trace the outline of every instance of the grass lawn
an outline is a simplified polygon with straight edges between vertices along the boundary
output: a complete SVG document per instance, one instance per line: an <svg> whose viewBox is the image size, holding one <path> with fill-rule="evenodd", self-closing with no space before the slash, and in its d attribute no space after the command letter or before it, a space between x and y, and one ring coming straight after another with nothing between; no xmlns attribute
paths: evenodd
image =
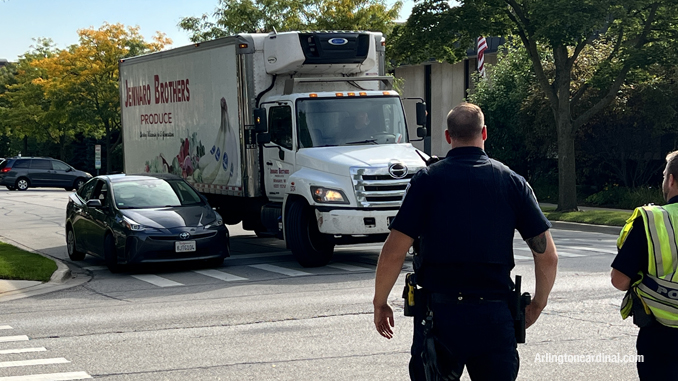
<svg viewBox="0 0 678 381"><path fill-rule="evenodd" d="M582 223L600 225L619 226L623 226L627 219L632 215L628 212L624 211L593 210L570 212L556 212L554 208L543 208L543 212L548 219L552 221L561 221Z"/></svg>
<svg viewBox="0 0 678 381"><path fill-rule="evenodd" d="M11 280L25 280L48 281L53 273L57 268L56 263L52 260L44 257L38 254L28 252L15 247L6 243L0 242L0 279Z"/></svg>

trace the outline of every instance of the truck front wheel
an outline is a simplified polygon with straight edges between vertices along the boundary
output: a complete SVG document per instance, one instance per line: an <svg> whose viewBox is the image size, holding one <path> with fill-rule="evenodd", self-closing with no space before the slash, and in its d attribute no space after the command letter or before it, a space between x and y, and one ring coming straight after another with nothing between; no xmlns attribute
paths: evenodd
<svg viewBox="0 0 678 381"><path fill-rule="evenodd" d="M286 217L285 232L287 242L296 260L304 267L317 267L326 265L330 262L334 248L334 244L323 234L319 232L313 209L303 201L295 199L289 207Z"/></svg>

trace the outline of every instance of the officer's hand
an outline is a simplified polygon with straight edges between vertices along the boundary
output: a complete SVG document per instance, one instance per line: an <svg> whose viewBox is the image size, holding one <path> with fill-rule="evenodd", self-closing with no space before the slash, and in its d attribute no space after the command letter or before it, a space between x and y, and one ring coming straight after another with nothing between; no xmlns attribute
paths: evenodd
<svg viewBox="0 0 678 381"><path fill-rule="evenodd" d="M533 301L532 303L526 306L525 311L526 328L528 328L533 324L534 324L539 317L543 309L544 308Z"/></svg>
<svg viewBox="0 0 678 381"><path fill-rule="evenodd" d="M392 308L387 304L379 306L375 306L374 313L374 321L376 329L380 335L388 339L393 338L393 332L392 327L394 327L394 317Z"/></svg>

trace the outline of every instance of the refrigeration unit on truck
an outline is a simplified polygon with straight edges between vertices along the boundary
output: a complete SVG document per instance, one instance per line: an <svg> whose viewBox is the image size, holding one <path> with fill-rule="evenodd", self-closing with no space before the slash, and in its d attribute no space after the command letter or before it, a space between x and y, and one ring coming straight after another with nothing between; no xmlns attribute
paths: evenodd
<svg viewBox="0 0 678 381"><path fill-rule="evenodd" d="M228 224L243 223L243 227L260 235L275 234L284 239L298 262L304 266L320 266L329 263L336 244L383 241L388 233L388 225L397 212L410 179L426 163L410 142L401 98L392 88L391 76L384 76L384 47L381 32L288 32L265 34L243 34L120 61L120 81L125 173L166 172L182 176L207 197ZM425 118L423 103L418 103L418 124Z"/></svg>

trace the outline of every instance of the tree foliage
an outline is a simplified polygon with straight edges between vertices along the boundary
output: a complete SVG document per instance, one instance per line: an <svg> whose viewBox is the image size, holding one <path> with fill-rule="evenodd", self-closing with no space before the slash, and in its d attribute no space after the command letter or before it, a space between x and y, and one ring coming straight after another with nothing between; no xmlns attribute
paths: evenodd
<svg viewBox="0 0 678 381"><path fill-rule="evenodd" d="M557 130L558 142L559 210L576 210L575 138L577 130L614 101L628 77L653 64L668 62L674 58L678 16L678 4L671 0L462 0L457 7L450 7L444 0L425 0L417 5L406 25L396 35L401 41L393 41L393 46L408 47L412 50L396 58L400 61L430 59L453 61L459 59L463 48L471 46L474 39L480 35L516 35L523 44L531 61L536 81L545 96ZM595 48L597 43L610 47L598 62L585 65L590 71L580 82L573 82L572 77L583 51L587 48ZM544 60L542 49L550 54L549 60Z"/></svg>
<svg viewBox="0 0 678 381"><path fill-rule="evenodd" d="M393 21L397 18L402 5L402 1L397 1L389 8L383 0L239 0L233 1L219 0L219 5L212 15L204 14L199 17L184 17L178 25L191 34L191 41L198 42L240 33L244 33L301 30L363 30L380 31L387 34L391 31Z"/></svg>
<svg viewBox="0 0 678 381"><path fill-rule="evenodd" d="M120 94L118 90L118 61L123 58L160 50L170 41L162 34L158 33L152 42L146 42L140 34L138 27L126 27L121 24L105 24L98 29L78 30L79 42L64 50L55 50L48 40L40 40L40 46L27 54L19 61L15 84L8 86L8 91L4 95L11 105L10 118L7 129L20 135L36 136L45 140L50 139L63 145L78 134L104 138L107 156L120 143ZM107 171L111 171L112 161L106 159Z"/></svg>

